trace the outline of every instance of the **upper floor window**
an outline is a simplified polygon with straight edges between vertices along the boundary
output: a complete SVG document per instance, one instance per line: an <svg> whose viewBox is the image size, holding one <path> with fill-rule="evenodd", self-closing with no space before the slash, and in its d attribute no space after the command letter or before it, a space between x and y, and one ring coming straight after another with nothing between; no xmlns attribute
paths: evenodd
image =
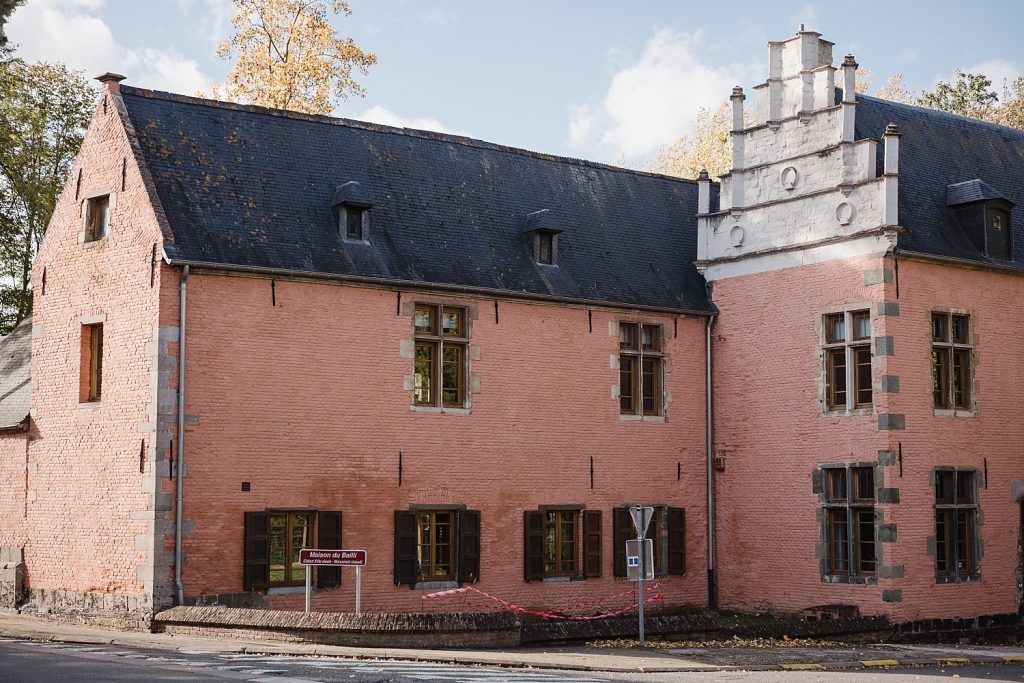
<svg viewBox="0 0 1024 683"><path fill-rule="evenodd" d="M369 208L362 206L350 204L344 204L341 209L342 227L343 233L347 239L361 241L366 239L367 230L369 219Z"/></svg>
<svg viewBox="0 0 1024 683"><path fill-rule="evenodd" d="M549 232L538 232L537 237L537 252L536 259L538 263L549 265L555 265L555 246L556 234Z"/></svg>
<svg viewBox="0 0 1024 683"><path fill-rule="evenodd" d="M466 312L464 308L427 304L416 304L414 316L415 352L413 388L415 404L422 406L463 407L465 403L466 354L468 343Z"/></svg>
<svg viewBox="0 0 1024 683"><path fill-rule="evenodd" d="M991 205L986 212L986 234L985 239L988 255L995 258L1009 260L1011 256L1011 215L1009 211Z"/></svg>
<svg viewBox="0 0 1024 683"><path fill-rule="evenodd" d="M826 526L826 533L828 545L828 574L836 576L874 576L876 569L875 531L875 499L874 472L872 467L830 467L824 469Z"/></svg>
<svg viewBox="0 0 1024 683"><path fill-rule="evenodd" d="M977 556L976 551L977 539L977 472L972 470L940 469L935 471L935 540L936 576L939 581L953 581L977 574Z"/></svg>
<svg viewBox="0 0 1024 683"><path fill-rule="evenodd" d="M88 242L100 240L107 236L109 224L110 200L110 195L103 195L88 199L86 206L86 222L85 241Z"/></svg>
<svg viewBox="0 0 1024 683"><path fill-rule="evenodd" d="M656 324L630 323L619 323L619 369L620 373L619 396L621 414L653 416L660 415L662 407L662 369L663 364L662 327Z"/></svg>
<svg viewBox="0 0 1024 683"><path fill-rule="evenodd" d="M82 324L80 378L80 388L79 399L80 403L101 401L102 391L103 345L103 323Z"/></svg>
<svg viewBox="0 0 1024 683"><path fill-rule="evenodd" d="M846 410L871 408L873 403L871 345L871 320L869 310L845 312L825 315L823 320L826 387L826 404L828 410Z"/></svg>
<svg viewBox="0 0 1024 683"><path fill-rule="evenodd" d="M934 407L938 409L970 409L972 404L971 385L972 381L971 372L972 351L970 333L970 316L965 314L954 314L942 312L933 312L931 316L933 401Z"/></svg>

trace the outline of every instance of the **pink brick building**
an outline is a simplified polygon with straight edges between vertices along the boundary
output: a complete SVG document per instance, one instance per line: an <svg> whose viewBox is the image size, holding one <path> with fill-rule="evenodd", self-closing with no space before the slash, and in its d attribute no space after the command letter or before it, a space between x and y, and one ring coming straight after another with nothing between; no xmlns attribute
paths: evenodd
<svg viewBox="0 0 1024 683"><path fill-rule="evenodd" d="M372 611L481 609L482 596L424 602L423 594L467 585L530 609L551 610L586 603L595 611L628 607L624 541L632 535L627 506L651 505L659 604L793 610L836 604L902 621L1016 613L1020 602L1021 439L1009 413L1017 400L1014 294L1022 281L1019 157L1024 151L1021 132L853 94L853 58L844 61L838 94L830 44L811 31L770 46L770 77L759 90L754 125L744 127L744 94L734 89L733 172L719 184L678 180L449 136L209 101L122 86L111 74L34 266L34 317L0 344L5 397L0 400L0 599L142 625L160 608L180 602L301 609L305 569L295 561L299 547L366 549L362 607ZM352 610L354 597L350 571L317 570L314 609Z"/></svg>

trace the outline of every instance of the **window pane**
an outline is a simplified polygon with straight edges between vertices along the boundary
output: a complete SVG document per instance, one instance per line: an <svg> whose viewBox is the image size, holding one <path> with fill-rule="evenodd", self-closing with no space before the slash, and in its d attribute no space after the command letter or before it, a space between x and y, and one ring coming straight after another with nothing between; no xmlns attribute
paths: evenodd
<svg viewBox="0 0 1024 683"><path fill-rule="evenodd" d="M948 470L938 470L935 474L935 492L936 504L953 504L955 500L954 495L955 485L954 487L955 477L955 472Z"/></svg>
<svg viewBox="0 0 1024 683"><path fill-rule="evenodd" d="M831 468L824 470L827 482L827 494L829 502L843 502L848 501L846 469Z"/></svg>
<svg viewBox="0 0 1024 683"><path fill-rule="evenodd" d="M661 347L661 331L659 326L643 325L641 329L642 339L642 347L644 351L660 351Z"/></svg>
<svg viewBox="0 0 1024 683"><path fill-rule="evenodd" d="M942 313L932 313L932 337L933 341L949 341L948 333L949 315Z"/></svg>
<svg viewBox="0 0 1024 683"><path fill-rule="evenodd" d="M633 323L620 323L619 339L620 349L627 350L637 350L637 324Z"/></svg>
<svg viewBox="0 0 1024 683"><path fill-rule="evenodd" d="M956 479L956 504L975 504L975 473L961 471L955 473Z"/></svg>
<svg viewBox="0 0 1024 683"><path fill-rule="evenodd" d="M442 331L443 335L447 336L464 337L463 328L464 311L461 309L454 309L444 308L442 315Z"/></svg>
<svg viewBox="0 0 1024 683"><path fill-rule="evenodd" d="M873 510L856 510L855 517L857 538L856 542L857 564L857 573L862 575L875 573L875 568L874 515Z"/></svg>
<svg viewBox="0 0 1024 683"><path fill-rule="evenodd" d="M630 414L635 413L634 395L635 371L636 359L629 357L620 357L620 412Z"/></svg>
<svg viewBox="0 0 1024 683"><path fill-rule="evenodd" d="M855 340L869 339L871 336L871 327L870 314L865 311L860 312L856 312L852 314Z"/></svg>
<svg viewBox="0 0 1024 683"><path fill-rule="evenodd" d="M414 321L416 334L434 334L435 326L435 315L436 309L432 306L417 306L415 310Z"/></svg>
<svg viewBox="0 0 1024 683"><path fill-rule="evenodd" d="M464 347L460 345L452 345L446 344L443 348L442 379L442 401L445 406L462 406L462 384Z"/></svg>
<svg viewBox="0 0 1024 683"><path fill-rule="evenodd" d="M555 512L547 512L545 515L545 574L554 574L557 570L557 561L558 553L557 549L558 533L558 514Z"/></svg>
<svg viewBox="0 0 1024 683"><path fill-rule="evenodd" d="M829 538L831 563L831 574L848 574L850 569L849 558L849 534L846 508L842 509L829 510L830 530Z"/></svg>
<svg viewBox="0 0 1024 683"><path fill-rule="evenodd" d="M966 349L955 349L952 353L953 362L952 373L952 379L953 401L956 408L970 408L970 373L971 351Z"/></svg>
<svg viewBox="0 0 1024 683"><path fill-rule="evenodd" d="M969 316L961 315L953 315L951 318L951 334L953 342L959 344L969 344Z"/></svg>
<svg viewBox="0 0 1024 683"><path fill-rule="evenodd" d="M937 408L950 408L949 373L950 349L933 347L932 354L933 396L933 405Z"/></svg>
<svg viewBox="0 0 1024 683"><path fill-rule="evenodd" d="M874 501L874 478L873 469L869 467L851 469L851 474L853 478L854 492L855 499L859 502L870 501Z"/></svg>
<svg viewBox="0 0 1024 683"><path fill-rule="evenodd" d="M550 233L538 233L538 262L545 264L553 264L553 235Z"/></svg>
<svg viewBox="0 0 1024 683"><path fill-rule="evenodd" d="M973 565L973 530L974 510L957 510L956 544L957 574L962 576L972 574L974 570Z"/></svg>
<svg viewBox="0 0 1024 683"><path fill-rule="evenodd" d="M936 510L936 573L941 576L949 574L951 560L950 556L949 530L949 517L951 514L951 510Z"/></svg>
<svg viewBox="0 0 1024 683"><path fill-rule="evenodd" d="M660 390L659 383L660 359L654 358L642 358L642 391L643 413L646 415L657 415L659 411L659 396Z"/></svg>
<svg viewBox="0 0 1024 683"><path fill-rule="evenodd" d="M270 554L269 552L270 574L269 578L271 582L284 582L287 578L286 572L287 554L287 540L288 518L287 514L270 514L269 536Z"/></svg>
<svg viewBox="0 0 1024 683"><path fill-rule="evenodd" d="M845 341L845 314L838 314L825 315L825 339L827 343L835 343Z"/></svg>
<svg viewBox="0 0 1024 683"><path fill-rule="evenodd" d="M345 207L346 219L346 234L349 239L362 239L362 209L355 207Z"/></svg>
<svg viewBox="0 0 1024 683"><path fill-rule="evenodd" d="M858 347L853 349L855 365L856 398L855 403L856 407L870 406L873 402L872 387L872 377L871 356L870 347Z"/></svg>
<svg viewBox="0 0 1024 683"><path fill-rule="evenodd" d="M295 513L291 516L291 532L289 554L291 564L290 581L305 581L306 567L299 562L300 550L310 546L309 537L311 517L308 513Z"/></svg>
<svg viewBox="0 0 1024 683"><path fill-rule="evenodd" d="M843 409L847 407L846 382L846 348L828 351L828 377L829 385L828 408L833 409Z"/></svg>
<svg viewBox="0 0 1024 683"><path fill-rule="evenodd" d="M414 375L414 395L416 404L428 404L434 404L432 380L434 376L435 350L435 344L427 342L417 342L415 352Z"/></svg>

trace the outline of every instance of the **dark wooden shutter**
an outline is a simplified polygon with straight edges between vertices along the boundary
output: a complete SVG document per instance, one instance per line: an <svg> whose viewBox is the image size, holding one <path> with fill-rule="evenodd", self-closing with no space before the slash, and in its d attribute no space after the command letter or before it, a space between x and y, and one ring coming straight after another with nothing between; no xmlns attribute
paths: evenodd
<svg viewBox="0 0 1024 683"><path fill-rule="evenodd" d="M264 512L244 512L244 561L243 584L245 590L262 590L267 588L269 580L269 513Z"/></svg>
<svg viewBox="0 0 1024 683"><path fill-rule="evenodd" d="M416 516L415 512L398 510L395 514L394 561L394 580L396 585L408 584L411 588L417 582L417 558Z"/></svg>
<svg viewBox="0 0 1024 683"><path fill-rule="evenodd" d="M317 548L322 549L341 549L342 515L341 511L319 511L317 519ZM319 589L340 586L342 568L337 566L321 566L316 569L316 584Z"/></svg>
<svg viewBox="0 0 1024 683"><path fill-rule="evenodd" d="M544 515L543 511L524 511L524 579L528 581L533 580L541 580L544 576Z"/></svg>
<svg viewBox="0 0 1024 683"><path fill-rule="evenodd" d="M613 576L625 578L627 574L625 542L631 538L636 538L628 508L619 507L613 509Z"/></svg>
<svg viewBox="0 0 1024 683"><path fill-rule="evenodd" d="M584 558L584 576L589 577L601 577L601 561L602 557L601 548L601 533L602 522L600 510L585 510L583 514Z"/></svg>
<svg viewBox="0 0 1024 683"><path fill-rule="evenodd" d="M670 508L668 510L668 574L681 575L685 573L686 563L685 510L681 508Z"/></svg>
<svg viewBox="0 0 1024 683"><path fill-rule="evenodd" d="M457 579L459 583L480 581L480 511L464 510L459 513L459 554Z"/></svg>

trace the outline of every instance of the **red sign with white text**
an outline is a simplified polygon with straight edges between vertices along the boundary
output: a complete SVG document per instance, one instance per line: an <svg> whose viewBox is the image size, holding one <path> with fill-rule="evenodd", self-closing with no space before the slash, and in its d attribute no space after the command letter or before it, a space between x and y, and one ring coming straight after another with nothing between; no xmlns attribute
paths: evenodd
<svg viewBox="0 0 1024 683"><path fill-rule="evenodd" d="M318 549L300 549L299 564L306 565L333 566L366 566L366 550Z"/></svg>

